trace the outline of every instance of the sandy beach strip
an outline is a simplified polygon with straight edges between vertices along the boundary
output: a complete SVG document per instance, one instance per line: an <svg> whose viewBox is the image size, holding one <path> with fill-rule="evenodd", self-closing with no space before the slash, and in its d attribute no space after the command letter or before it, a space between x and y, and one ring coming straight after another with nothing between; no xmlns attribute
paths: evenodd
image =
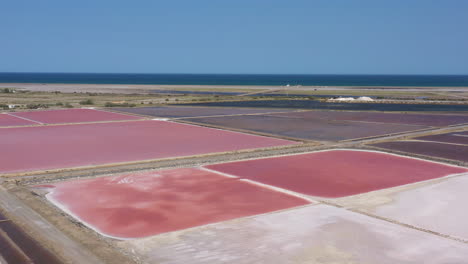
<svg viewBox="0 0 468 264"><path fill-rule="evenodd" d="M0 83L0 88L12 88L23 89L31 91L41 91L50 92L54 91L67 92L91 92L114 93L147 93L152 90L209 90L213 89L236 90L258 90L277 89L282 86L267 86L245 85L159 85L115 84L73 84L39 83ZM468 87L402 87L393 86L391 87L377 86L295 86L291 86L286 89L296 91L309 91L313 90L320 91L373 90L392 91L411 91L420 92L427 91L432 92L436 91L453 92L468 92Z"/></svg>

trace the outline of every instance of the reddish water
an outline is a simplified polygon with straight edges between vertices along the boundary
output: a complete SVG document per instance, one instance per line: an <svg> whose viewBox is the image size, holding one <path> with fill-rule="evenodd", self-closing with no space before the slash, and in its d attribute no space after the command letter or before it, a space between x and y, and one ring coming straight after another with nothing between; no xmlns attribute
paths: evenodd
<svg viewBox="0 0 468 264"><path fill-rule="evenodd" d="M63 109L61 110L33 111L27 112L18 112L12 113L13 115L29 119L43 123L49 124L72 123L92 122L103 121L133 120L143 119L140 117L134 116L110 112L98 110L88 109Z"/></svg>
<svg viewBox="0 0 468 264"><path fill-rule="evenodd" d="M106 177L57 183L55 188L48 198L65 207L89 226L106 235L121 238L132 238L143 237L236 218L279 210L296 206L308 204L305 200L267 189L237 179L224 177L213 173L197 169L176 169L170 170L131 174L113 177Z"/></svg>
<svg viewBox="0 0 468 264"><path fill-rule="evenodd" d="M16 117L6 114L1 114L0 112L0 127L17 126L34 125L38 124L33 122Z"/></svg>
<svg viewBox="0 0 468 264"><path fill-rule="evenodd" d="M0 159L0 173L18 172L95 165L122 162L185 156L209 153L231 151L293 144L297 144L297 142L257 136L207 128L162 121L133 121L129 122L122 122L91 124L46 126L18 128L8 128L0 129L0 145L3 153L9 153Z"/></svg>
<svg viewBox="0 0 468 264"><path fill-rule="evenodd" d="M362 193L440 177L450 174L467 172L468 170L415 159L401 157L382 153L359 151L334 150L330 151L246 161L227 163L207 166L207 168L229 174L309 195L324 197L340 197Z"/></svg>

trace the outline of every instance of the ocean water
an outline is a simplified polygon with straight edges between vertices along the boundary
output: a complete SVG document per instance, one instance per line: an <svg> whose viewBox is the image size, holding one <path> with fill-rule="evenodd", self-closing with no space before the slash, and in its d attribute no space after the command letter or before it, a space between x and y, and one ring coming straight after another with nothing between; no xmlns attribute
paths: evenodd
<svg viewBox="0 0 468 264"><path fill-rule="evenodd" d="M175 85L263 85L282 86L287 85L320 86L408 86L414 87L418 86L435 87L439 86L452 87L468 87L468 75L290 75L242 74L109 74L87 73L0 73L0 83L58 83L81 84L152 84Z"/></svg>

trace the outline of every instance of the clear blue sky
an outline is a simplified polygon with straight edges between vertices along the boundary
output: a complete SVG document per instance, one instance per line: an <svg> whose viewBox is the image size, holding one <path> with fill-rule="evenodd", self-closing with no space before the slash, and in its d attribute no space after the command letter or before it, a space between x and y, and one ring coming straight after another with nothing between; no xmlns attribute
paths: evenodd
<svg viewBox="0 0 468 264"><path fill-rule="evenodd" d="M0 72L62 72L169 73L246 73L349 74L468 74L468 0L286 0L282 1L268 0L169 0L165 1L153 0L124 1L120 0L78 0L12 0L2 1L0 31Z"/></svg>

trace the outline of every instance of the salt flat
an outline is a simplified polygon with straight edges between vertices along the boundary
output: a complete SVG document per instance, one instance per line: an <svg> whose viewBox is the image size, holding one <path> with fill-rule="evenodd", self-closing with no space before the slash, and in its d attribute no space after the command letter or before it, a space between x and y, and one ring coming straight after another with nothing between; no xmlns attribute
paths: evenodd
<svg viewBox="0 0 468 264"><path fill-rule="evenodd" d="M468 175L464 174L463 176L453 177L436 180L429 182L369 194L343 200L338 204L374 215L396 221L406 224L463 240L468 242L468 213L465 209L468 198Z"/></svg>
<svg viewBox="0 0 468 264"><path fill-rule="evenodd" d="M351 212L347 210L326 205L312 205L294 209L248 218L244 218L182 231L169 233L147 238L120 242L120 246L135 253L142 262L167 264L186 263L279 263L283 264L302 263L378 263L383 264L408 263L465 263L468 255L468 245L463 243L405 227L364 215Z"/></svg>

